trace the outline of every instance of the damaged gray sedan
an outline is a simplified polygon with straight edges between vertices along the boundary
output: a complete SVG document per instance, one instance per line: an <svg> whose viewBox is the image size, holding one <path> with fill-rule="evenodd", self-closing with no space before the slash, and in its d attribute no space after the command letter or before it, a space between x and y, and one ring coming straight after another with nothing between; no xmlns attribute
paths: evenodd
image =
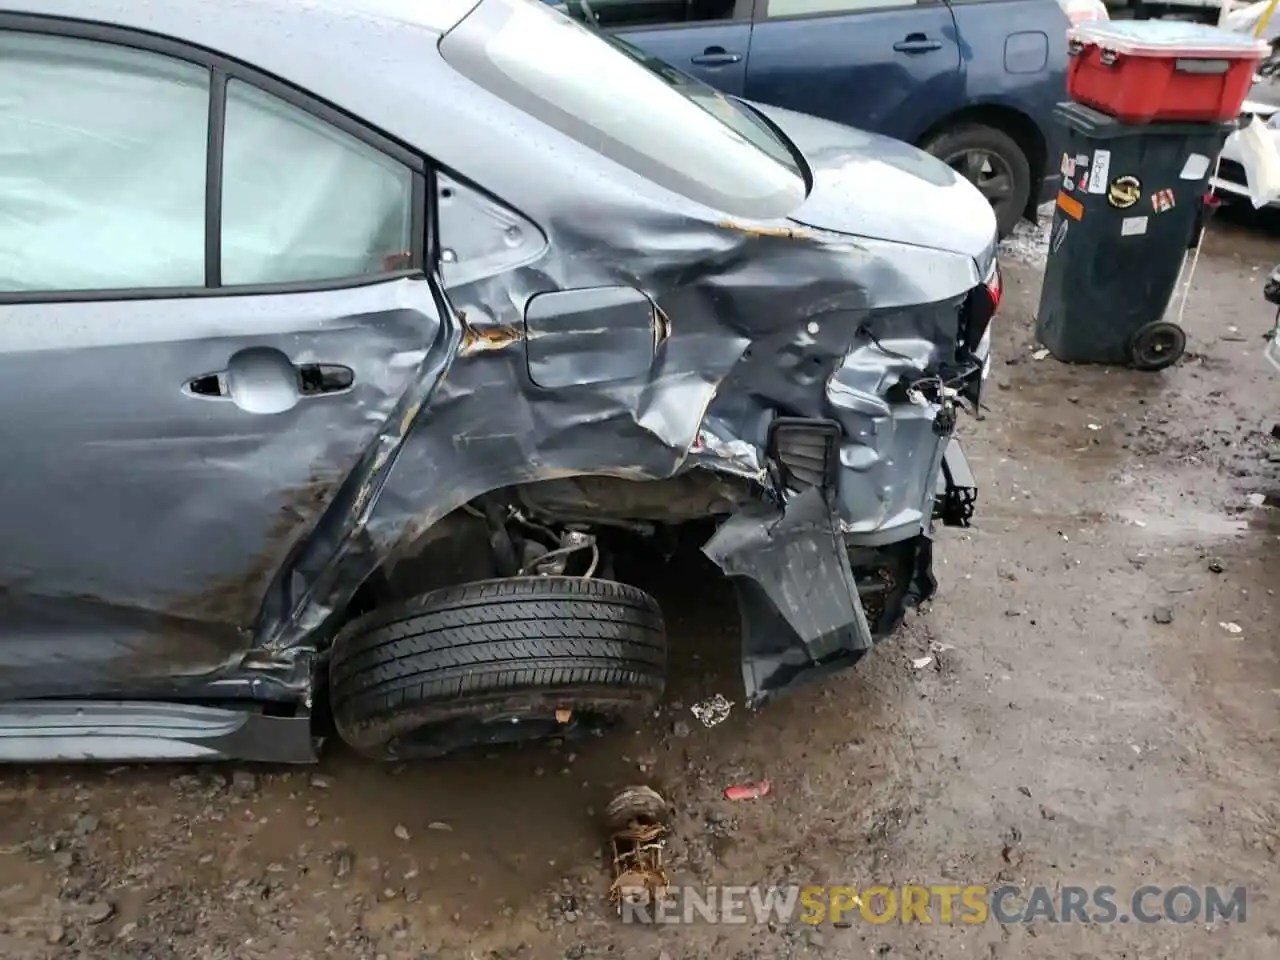
<svg viewBox="0 0 1280 960"><path fill-rule="evenodd" d="M0 438L9 463L0 481L0 759L314 759L317 712L327 703L341 738L370 758L400 758L587 728L656 702L664 685L668 649L656 601L619 577L628 543L691 528L708 530L702 549L735 583L741 612L743 677L749 702L857 659L933 589L930 542L934 523L968 524L974 485L954 436L958 407L978 402L999 292L994 214L980 194L943 164L908 146L794 113L726 97L532 0L231 0L194 9L190 0L0 0Z"/></svg>

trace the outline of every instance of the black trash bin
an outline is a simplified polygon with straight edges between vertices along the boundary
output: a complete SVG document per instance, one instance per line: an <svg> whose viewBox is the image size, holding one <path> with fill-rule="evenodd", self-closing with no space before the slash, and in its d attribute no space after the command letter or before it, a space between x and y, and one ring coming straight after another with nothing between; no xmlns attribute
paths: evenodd
<svg viewBox="0 0 1280 960"><path fill-rule="evenodd" d="M1185 334L1177 325L1163 320L1187 250L1195 244L1204 212L1208 183L1218 154L1235 124L1156 123L1132 126L1079 103L1065 102L1054 108L1057 121L1065 128L1062 187L1055 204L1036 329L1038 339L1056 359L1066 362L1127 364L1146 370L1162 369L1176 361L1185 349Z"/></svg>

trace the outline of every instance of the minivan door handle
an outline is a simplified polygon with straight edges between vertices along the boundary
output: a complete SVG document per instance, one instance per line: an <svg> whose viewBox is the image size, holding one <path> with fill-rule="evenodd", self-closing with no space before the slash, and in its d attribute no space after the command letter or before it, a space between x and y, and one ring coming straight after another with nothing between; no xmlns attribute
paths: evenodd
<svg viewBox="0 0 1280 960"><path fill-rule="evenodd" d="M721 46L709 46L701 55L696 55L691 58L691 63L704 66L719 66L737 63L742 59L741 55L727 51Z"/></svg>
<svg viewBox="0 0 1280 960"><path fill-rule="evenodd" d="M902 40L893 45L894 51L912 54L924 53L941 49L942 41L930 39L923 33L910 33Z"/></svg>

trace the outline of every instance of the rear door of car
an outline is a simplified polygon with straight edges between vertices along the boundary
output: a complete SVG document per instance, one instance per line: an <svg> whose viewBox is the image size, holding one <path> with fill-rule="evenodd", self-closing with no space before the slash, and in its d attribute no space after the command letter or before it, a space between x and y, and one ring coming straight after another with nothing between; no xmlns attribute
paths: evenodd
<svg viewBox="0 0 1280 960"><path fill-rule="evenodd" d="M422 161L375 133L263 75L157 37L62 21L0 13L0 274L0 534L0 697L137 690L233 664L248 646L265 598L283 608L299 583L272 583L284 561L339 497L344 481L369 473L378 441L394 430L418 385L423 358L441 330L438 302L423 272L426 241L425 170Z"/></svg>
<svg viewBox="0 0 1280 960"><path fill-rule="evenodd" d="M748 66L751 41L753 0L593 0L588 0L599 27L616 34L637 47L727 93L742 95ZM577 16L579 8L571 1L567 8Z"/></svg>
<svg viewBox="0 0 1280 960"><path fill-rule="evenodd" d="M747 68L745 97L829 119L855 127L909 140L917 137L927 123L923 118L941 116L963 102L964 90L961 68L961 48L950 8L939 0L757 0L750 61Z"/></svg>

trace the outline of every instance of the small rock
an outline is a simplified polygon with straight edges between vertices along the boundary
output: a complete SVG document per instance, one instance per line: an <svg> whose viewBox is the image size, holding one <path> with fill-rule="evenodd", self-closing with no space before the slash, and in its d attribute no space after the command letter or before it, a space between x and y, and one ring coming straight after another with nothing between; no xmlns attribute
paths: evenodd
<svg viewBox="0 0 1280 960"><path fill-rule="evenodd" d="M64 940L66 933L65 928L58 924L54 924L47 929L46 934L46 939L49 944L59 944Z"/></svg>
<svg viewBox="0 0 1280 960"><path fill-rule="evenodd" d="M252 772L245 770L237 770L232 773L230 780L230 785L233 791L242 794L253 792L257 787L258 783L257 776Z"/></svg>
<svg viewBox="0 0 1280 960"><path fill-rule="evenodd" d="M1166 606L1161 606L1154 609L1152 615L1153 621L1158 624L1171 624L1173 617L1173 613L1172 609Z"/></svg>
<svg viewBox="0 0 1280 960"><path fill-rule="evenodd" d="M438 831L450 832L454 829L448 823L441 821L433 821L428 824L428 829Z"/></svg>
<svg viewBox="0 0 1280 960"><path fill-rule="evenodd" d="M100 824L99 817L92 815L84 815L77 819L74 829L75 834L79 836L87 836L95 832L98 828Z"/></svg>
<svg viewBox="0 0 1280 960"><path fill-rule="evenodd" d="M394 828L393 832L395 837L403 841L408 841L410 838L410 831L402 824L397 824Z"/></svg>
<svg viewBox="0 0 1280 960"><path fill-rule="evenodd" d="M354 868L355 857L353 853L347 849L341 849L334 854L333 860L335 877L341 879L350 875Z"/></svg>
<svg viewBox="0 0 1280 960"><path fill-rule="evenodd" d="M324 790L330 789L332 783L331 779L321 774L312 774L309 779L310 785L314 788Z"/></svg>
<svg viewBox="0 0 1280 960"><path fill-rule="evenodd" d="M1221 560L1215 558L1209 560L1207 567L1209 571L1218 574L1223 573L1225 568Z"/></svg>
<svg viewBox="0 0 1280 960"><path fill-rule="evenodd" d="M825 938L822 932L815 928L809 928L806 932L805 937L806 943L810 948L821 949L825 943Z"/></svg>
<svg viewBox="0 0 1280 960"><path fill-rule="evenodd" d="M320 822L320 816L313 814L305 818L304 824L308 828L315 828Z"/></svg>
<svg viewBox="0 0 1280 960"><path fill-rule="evenodd" d="M672 723L671 732L674 737L683 739L690 736L691 730L690 726L685 720L677 720Z"/></svg>
<svg viewBox="0 0 1280 960"><path fill-rule="evenodd" d="M52 861L54 866L62 870L68 870L74 865L75 857L71 851L59 851L53 855Z"/></svg>
<svg viewBox="0 0 1280 960"><path fill-rule="evenodd" d="M1030 789L1024 785L1021 785L1017 788L1019 793L1029 798L1032 796Z"/></svg>
<svg viewBox="0 0 1280 960"><path fill-rule="evenodd" d="M91 923L95 924L104 922L114 914L115 910L114 906L110 903L105 901L97 901L88 905L85 911L85 918Z"/></svg>
<svg viewBox="0 0 1280 960"><path fill-rule="evenodd" d="M121 940L125 940L132 936L138 926L137 922L130 921L121 926L116 935L116 939Z"/></svg>

